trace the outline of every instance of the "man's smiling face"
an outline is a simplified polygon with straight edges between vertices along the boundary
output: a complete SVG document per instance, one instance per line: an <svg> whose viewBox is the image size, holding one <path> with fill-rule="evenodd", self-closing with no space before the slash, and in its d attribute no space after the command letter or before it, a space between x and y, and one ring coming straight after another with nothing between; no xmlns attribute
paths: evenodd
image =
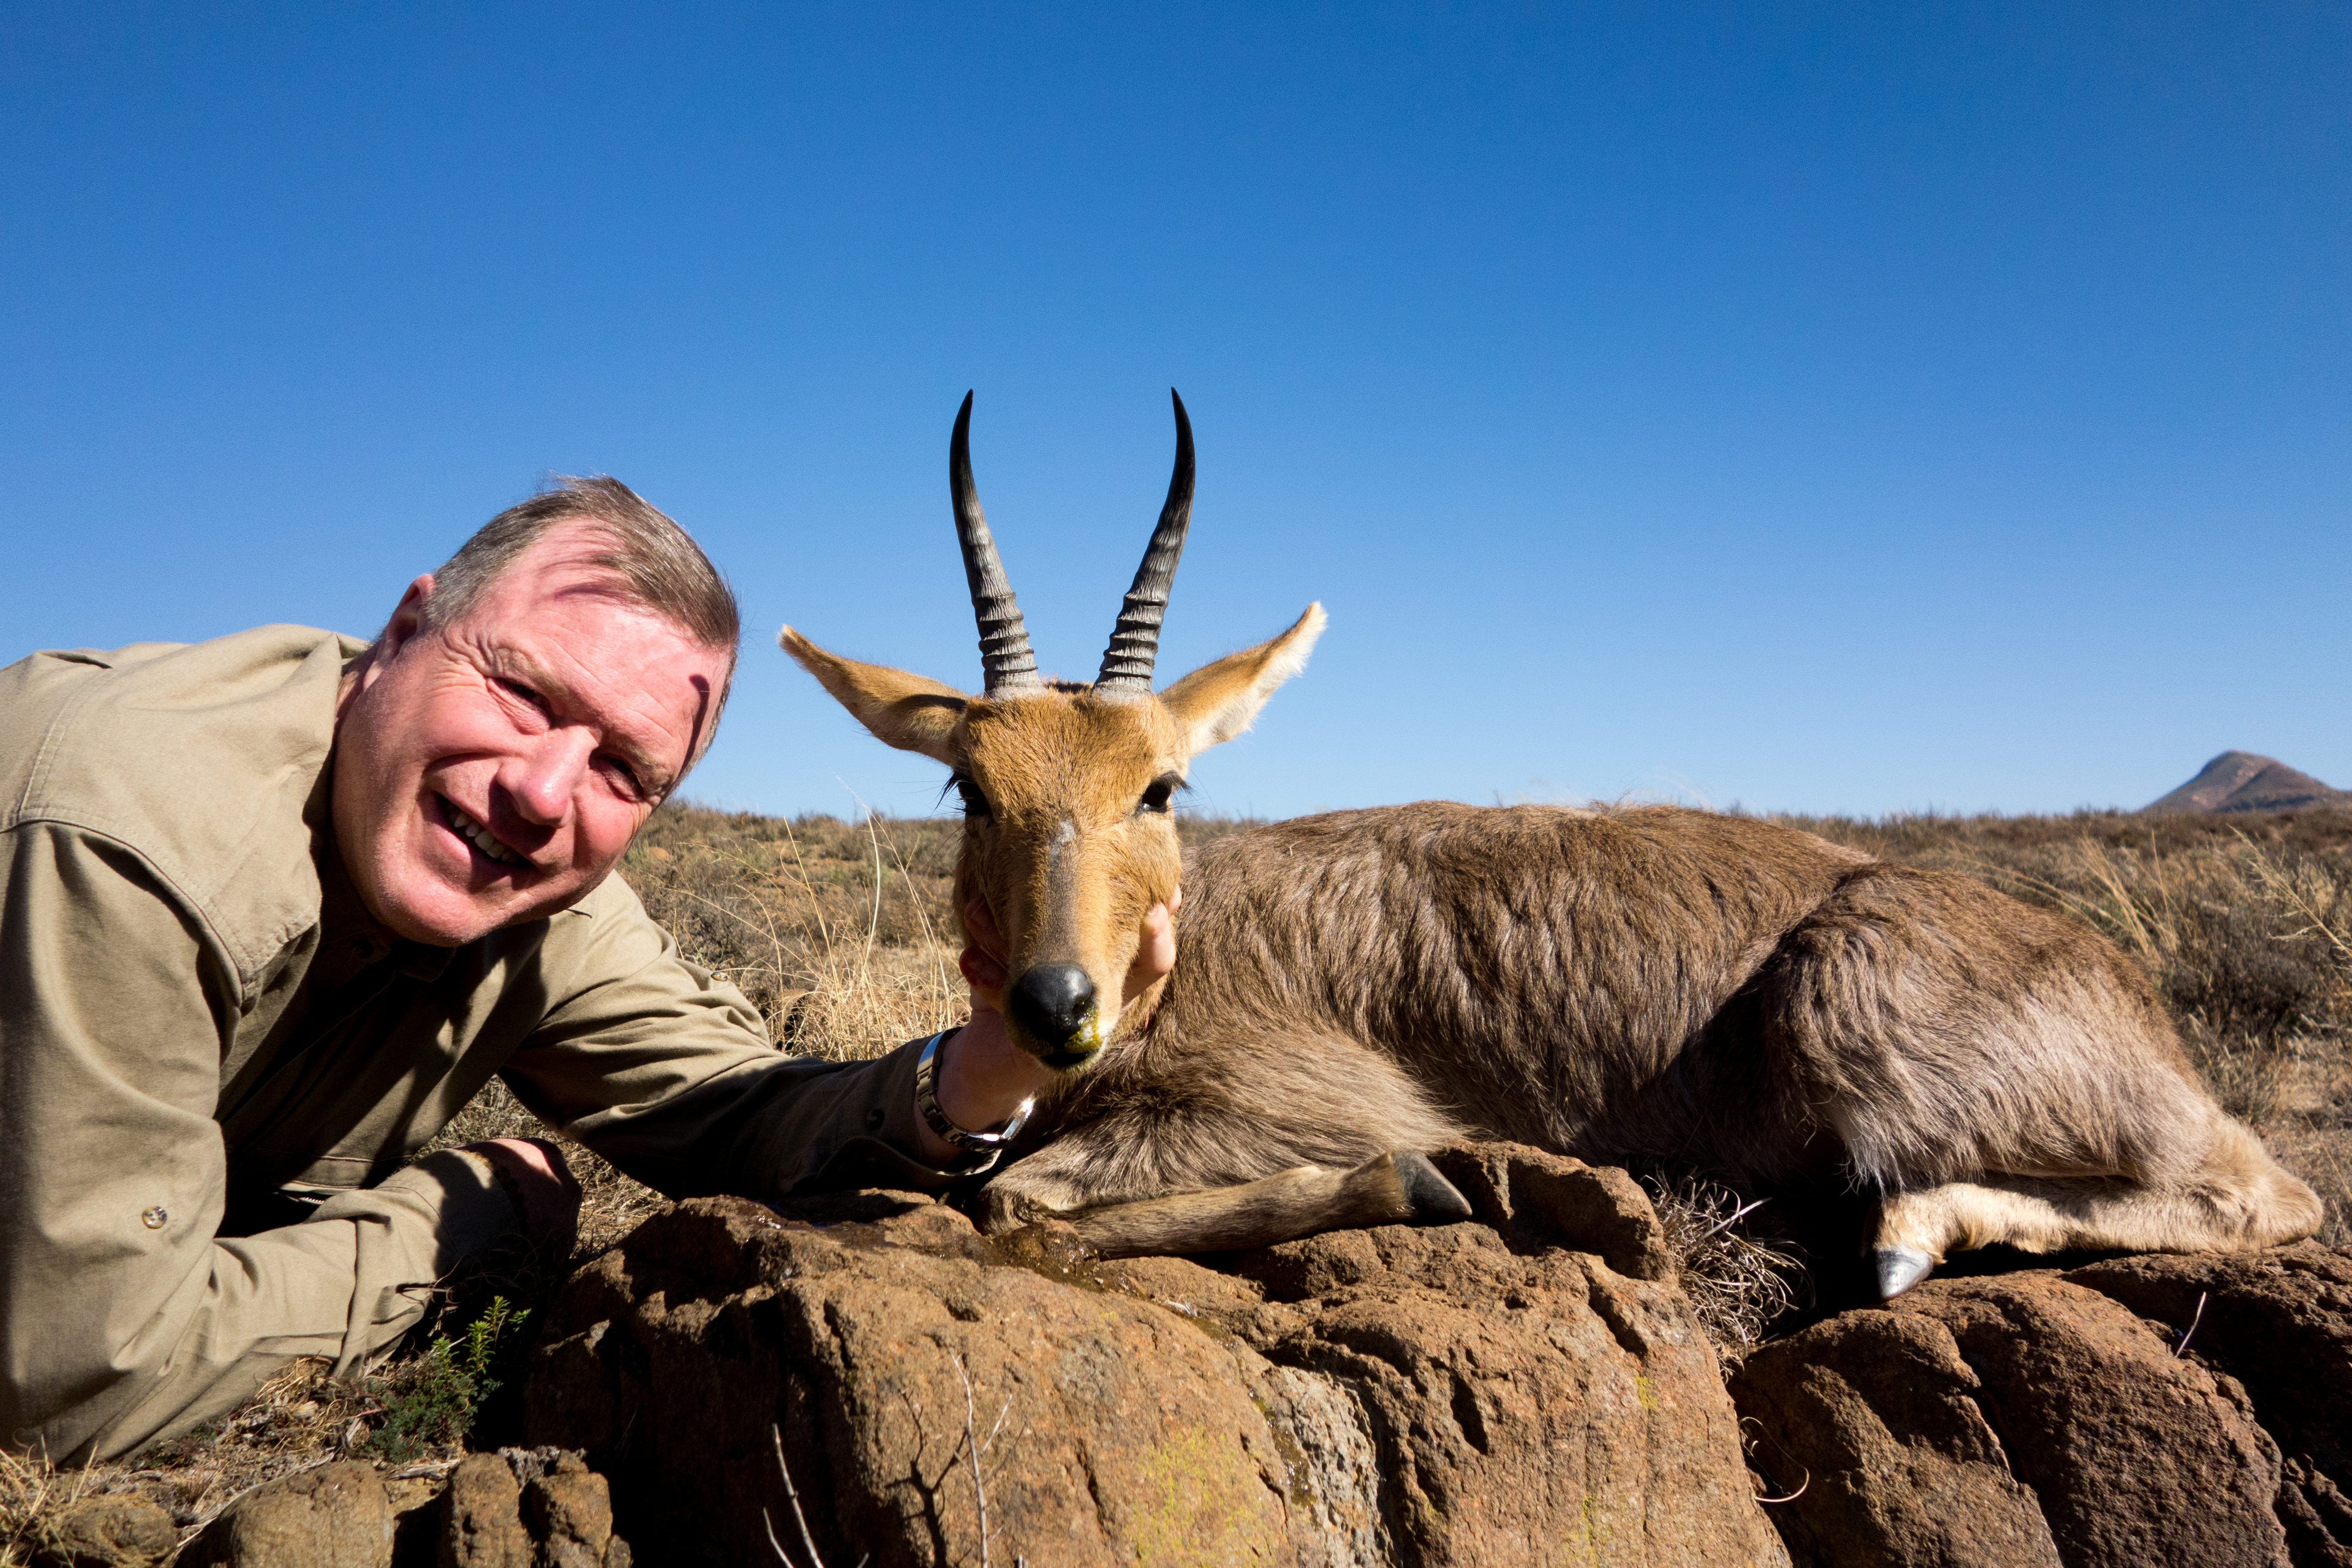
<svg viewBox="0 0 2352 1568"><path fill-rule="evenodd" d="M703 646L676 622L618 596L616 573L592 561L612 547L591 523L558 523L530 546L454 622L431 630L423 626L432 578L413 583L370 659L343 692L333 760L332 816L341 859L372 915L404 938L450 946L570 906L599 883L707 739L731 664L732 650Z"/></svg>

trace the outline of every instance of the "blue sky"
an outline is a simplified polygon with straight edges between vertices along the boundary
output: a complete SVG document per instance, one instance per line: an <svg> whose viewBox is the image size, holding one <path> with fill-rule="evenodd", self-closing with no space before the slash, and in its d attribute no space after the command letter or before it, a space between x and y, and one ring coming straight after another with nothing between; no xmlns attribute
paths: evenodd
<svg viewBox="0 0 2352 1568"><path fill-rule="evenodd" d="M940 770L868 740L772 646L787 622L838 651L976 685L977 662L943 483L948 427L971 386L978 482L1045 665L1090 676L1167 481L1170 384L1183 391L1200 441L1200 498L1163 648L1162 678L1277 631L1316 598L1333 618L1316 660L1245 737L1195 763L1196 808L1266 815L1435 795L1478 801L1654 796L1765 810L2026 811L2145 802L2233 746L2352 785L2352 9L2312 1L2242 6L205 7L16 4L0 14L0 651L207 636L275 619L372 631L406 582L551 472L614 472L688 524L740 587L751 628L730 721L691 792L761 810L930 810Z"/></svg>

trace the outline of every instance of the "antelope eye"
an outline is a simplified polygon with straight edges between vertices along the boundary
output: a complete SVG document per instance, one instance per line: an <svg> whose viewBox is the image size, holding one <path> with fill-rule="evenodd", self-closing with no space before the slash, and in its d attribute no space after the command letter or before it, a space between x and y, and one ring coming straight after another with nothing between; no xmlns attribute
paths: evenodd
<svg viewBox="0 0 2352 1568"><path fill-rule="evenodd" d="M990 817L992 813L989 801L974 781L968 777L959 774L952 779L951 782L961 799L965 814L973 817Z"/></svg>
<svg viewBox="0 0 2352 1568"><path fill-rule="evenodd" d="M1172 794L1180 780L1172 773L1157 778L1143 792L1137 809L1139 813L1164 814L1169 811Z"/></svg>

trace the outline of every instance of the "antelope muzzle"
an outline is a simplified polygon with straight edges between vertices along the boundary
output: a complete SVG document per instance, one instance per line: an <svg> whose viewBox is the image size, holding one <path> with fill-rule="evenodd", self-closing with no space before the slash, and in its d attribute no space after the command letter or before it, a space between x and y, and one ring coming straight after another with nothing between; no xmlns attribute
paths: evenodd
<svg viewBox="0 0 2352 1568"><path fill-rule="evenodd" d="M1102 1048L1106 1036L1097 985L1083 968L1072 964L1048 963L1031 967L1014 981L1006 993L1007 1016L1015 1042L1057 1071L1067 1071L1086 1064Z"/></svg>

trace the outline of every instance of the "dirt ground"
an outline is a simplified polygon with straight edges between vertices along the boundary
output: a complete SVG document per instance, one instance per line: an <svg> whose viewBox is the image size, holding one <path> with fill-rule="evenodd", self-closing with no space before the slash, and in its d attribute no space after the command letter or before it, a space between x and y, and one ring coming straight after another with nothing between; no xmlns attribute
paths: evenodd
<svg viewBox="0 0 2352 1568"><path fill-rule="evenodd" d="M2112 813L2012 818L1787 819L1793 824L1890 860L1959 870L2030 902L2064 910L2101 930L2148 967L2216 1093L2326 1199L2326 1241L2352 1244L2352 811L2148 818ZM779 819L688 806L665 807L630 849L623 872L691 958L731 978L760 1006L784 1049L838 1060L868 1056L958 1020L964 1011L947 908L957 821ZM332 1458L365 1457L399 1474L437 1474L467 1449L517 1440L519 1371L535 1312L569 1271L611 1246L666 1202L577 1145L565 1145L586 1197L579 1243L569 1259L516 1257L449 1288L443 1312L382 1369L347 1384L329 1380L321 1364L299 1362L229 1417L121 1463L66 1470L0 1454L0 1568L23 1563L37 1521L66 1500L93 1491L136 1492L165 1506L191 1534L254 1484ZM1687 1185L1659 1196L1686 1249L1727 1356L1746 1348L1787 1299L1787 1269L1762 1239L1719 1222L1732 1211L1727 1193ZM444 1134L442 1144L545 1131L496 1083ZM1249 825L1196 819L1181 827L1195 841Z"/></svg>

